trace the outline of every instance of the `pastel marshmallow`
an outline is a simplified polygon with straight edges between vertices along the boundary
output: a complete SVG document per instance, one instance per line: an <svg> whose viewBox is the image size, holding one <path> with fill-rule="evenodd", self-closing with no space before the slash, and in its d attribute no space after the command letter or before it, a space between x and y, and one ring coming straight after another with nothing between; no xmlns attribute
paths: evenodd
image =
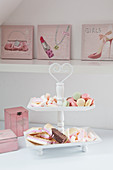
<svg viewBox="0 0 113 170"><path fill-rule="evenodd" d="M44 126L44 129L51 137L52 133L52 128L55 128L50 124L49 123Z"/></svg>
<svg viewBox="0 0 113 170"><path fill-rule="evenodd" d="M45 93L47 94L45 95L48 101L50 98L50 94L49 93Z"/></svg>
<svg viewBox="0 0 113 170"><path fill-rule="evenodd" d="M40 97L43 101L47 101L47 99L45 95L43 95Z"/></svg>
<svg viewBox="0 0 113 170"><path fill-rule="evenodd" d="M31 128L26 131L24 131L24 133L25 135L35 133L40 133L44 131L41 127L33 127Z"/></svg>
<svg viewBox="0 0 113 170"><path fill-rule="evenodd" d="M69 102L70 106L77 106L77 104L75 100L73 98L72 96L72 98L68 98L67 101Z"/></svg>
<svg viewBox="0 0 113 170"><path fill-rule="evenodd" d="M75 136L72 136L70 140L73 144L74 143L76 138Z"/></svg>
<svg viewBox="0 0 113 170"><path fill-rule="evenodd" d="M89 131L88 138L89 138L93 140L96 140L96 137L93 135L95 134L93 134L90 132Z"/></svg>
<svg viewBox="0 0 113 170"><path fill-rule="evenodd" d="M85 100L81 98L77 100L77 104L79 107L83 107L85 104Z"/></svg>
<svg viewBox="0 0 113 170"><path fill-rule="evenodd" d="M71 106L76 106L77 107L78 106L76 101L72 101L71 104Z"/></svg>
<svg viewBox="0 0 113 170"><path fill-rule="evenodd" d="M91 106L92 102L92 99L88 99L85 104L85 106Z"/></svg>
<svg viewBox="0 0 113 170"><path fill-rule="evenodd" d="M78 100L81 96L81 93L77 92L73 94L73 96L74 100Z"/></svg>
<svg viewBox="0 0 113 170"><path fill-rule="evenodd" d="M90 106L94 104L94 99L92 98L88 98L92 100L92 102Z"/></svg>
<svg viewBox="0 0 113 170"><path fill-rule="evenodd" d="M63 102L63 106L68 107L69 105L69 101L66 100Z"/></svg>
<svg viewBox="0 0 113 170"><path fill-rule="evenodd" d="M89 94L85 93L83 95L82 93L82 97L84 100L88 100L90 98Z"/></svg>
<svg viewBox="0 0 113 170"><path fill-rule="evenodd" d="M27 138L27 140L38 144L44 145L51 144L51 141L50 140L41 138L28 135Z"/></svg>

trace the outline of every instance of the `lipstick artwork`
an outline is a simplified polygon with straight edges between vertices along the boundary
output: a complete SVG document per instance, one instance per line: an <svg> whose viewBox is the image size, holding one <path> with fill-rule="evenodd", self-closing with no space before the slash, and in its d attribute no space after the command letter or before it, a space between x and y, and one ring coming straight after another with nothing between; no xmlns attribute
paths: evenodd
<svg viewBox="0 0 113 170"><path fill-rule="evenodd" d="M51 48L47 43L41 35L40 40L40 41L44 50L50 59L51 58L54 56L53 50L52 52Z"/></svg>

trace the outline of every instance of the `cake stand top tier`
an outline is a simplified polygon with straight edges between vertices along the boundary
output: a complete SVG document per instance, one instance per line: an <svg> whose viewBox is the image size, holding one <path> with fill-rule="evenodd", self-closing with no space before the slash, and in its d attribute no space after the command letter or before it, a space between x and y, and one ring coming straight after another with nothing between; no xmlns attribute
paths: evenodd
<svg viewBox="0 0 113 170"><path fill-rule="evenodd" d="M32 104L33 98L31 98L29 103L27 107L29 109L35 111L85 111L90 110L95 108L95 107L94 103L92 106L78 107L63 107L62 104L63 106L64 94L64 81L69 78L72 74L73 73L73 69L72 65L68 63L63 63L65 64L61 65L57 63L54 63L50 65L49 70L49 74L55 79L57 83L56 84L56 88L57 102L58 106L49 107L45 106L47 107L42 107L36 106L38 107L32 107ZM60 79L59 78L58 74L62 74L63 76L62 80Z"/></svg>

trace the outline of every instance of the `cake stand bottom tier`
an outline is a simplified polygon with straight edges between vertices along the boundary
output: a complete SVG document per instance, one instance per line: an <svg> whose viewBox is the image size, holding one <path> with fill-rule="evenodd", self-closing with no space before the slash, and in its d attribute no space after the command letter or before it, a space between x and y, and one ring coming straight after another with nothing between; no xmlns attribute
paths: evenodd
<svg viewBox="0 0 113 170"><path fill-rule="evenodd" d="M61 144L56 144L40 145L35 145L30 142L27 140L27 136L24 134L25 141L26 143L26 147L29 147L27 148L32 149L38 151L40 155L42 155L44 150L47 149L67 148L73 148L71 147L76 148L81 147L81 150L84 152L88 151L88 145L93 144L100 143L102 141L100 137L90 128L88 127L83 128L86 130L87 130L87 131L92 133L96 138L94 141L82 142L65 143Z"/></svg>

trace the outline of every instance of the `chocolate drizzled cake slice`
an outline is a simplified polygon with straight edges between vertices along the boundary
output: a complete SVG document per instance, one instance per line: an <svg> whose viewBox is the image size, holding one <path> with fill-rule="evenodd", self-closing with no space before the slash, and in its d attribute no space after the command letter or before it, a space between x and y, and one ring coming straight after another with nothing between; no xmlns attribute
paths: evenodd
<svg viewBox="0 0 113 170"><path fill-rule="evenodd" d="M52 128L52 136L57 142L62 143L66 143L68 140L68 138L62 133L56 129L54 128Z"/></svg>

